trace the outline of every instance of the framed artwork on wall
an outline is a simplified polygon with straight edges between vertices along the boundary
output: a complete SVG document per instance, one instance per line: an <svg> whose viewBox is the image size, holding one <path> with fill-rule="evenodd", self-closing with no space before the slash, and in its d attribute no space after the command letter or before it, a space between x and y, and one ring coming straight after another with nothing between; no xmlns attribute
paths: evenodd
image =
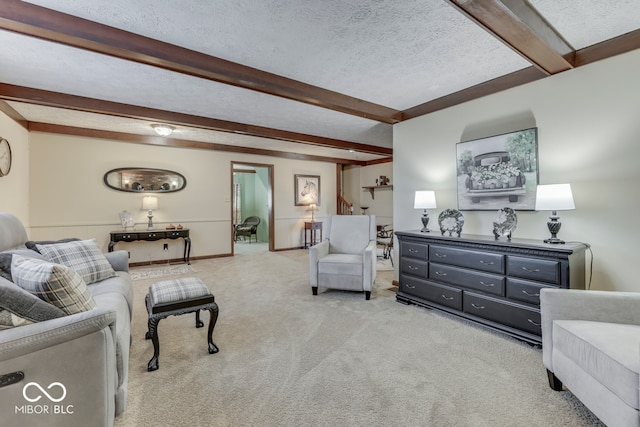
<svg viewBox="0 0 640 427"><path fill-rule="evenodd" d="M320 206L320 176L314 175L306 175L296 174L294 177L294 198L295 206L307 206L313 204Z"/></svg>
<svg viewBox="0 0 640 427"><path fill-rule="evenodd" d="M459 143L456 145L457 165L457 180L458 210L497 210L507 207L517 210L534 210L535 204L536 187L539 181L537 127Z"/></svg>

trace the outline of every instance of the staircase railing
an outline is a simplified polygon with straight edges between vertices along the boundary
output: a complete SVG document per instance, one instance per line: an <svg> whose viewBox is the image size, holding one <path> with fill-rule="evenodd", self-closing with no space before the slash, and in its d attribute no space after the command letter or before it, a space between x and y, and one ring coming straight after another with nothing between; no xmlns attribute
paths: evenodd
<svg viewBox="0 0 640 427"><path fill-rule="evenodd" d="M349 202L341 196L339 194L337 197L337 214L340 215L352 215L353 213L353 204Z"/></svg>

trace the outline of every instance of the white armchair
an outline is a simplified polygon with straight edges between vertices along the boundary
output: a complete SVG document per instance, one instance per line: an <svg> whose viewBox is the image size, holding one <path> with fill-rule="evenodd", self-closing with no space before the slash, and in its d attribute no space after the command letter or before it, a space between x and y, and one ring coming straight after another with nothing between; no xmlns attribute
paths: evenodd
<svg viewBox="0 0 640 427"><path fill-rule="evenodd" d="M543 358L551 388L558 391L563 390L563 384L607 426L640 426L639 372L640 368L640 293L626 292L591 291L567 289L545 289L540 292L541 302Z"/></svg>
<svg viewBox="0 0 640 427"><path fill-rule="evenodd" d="M365 299L369 300L376 275L376 223L375 216L357 215L333 215L326 220L325 239L310 248L310 279L313 295L317 295L319 288L325 288L358 291L365 291Z"/></svg>

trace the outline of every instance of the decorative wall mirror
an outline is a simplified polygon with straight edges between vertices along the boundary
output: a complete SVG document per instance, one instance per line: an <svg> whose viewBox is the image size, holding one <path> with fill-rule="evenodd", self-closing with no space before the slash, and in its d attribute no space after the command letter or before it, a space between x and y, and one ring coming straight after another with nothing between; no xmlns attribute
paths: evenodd
<svg viewBox="0 0 640 427"><path fill-rule="evenodd" d="M115 190L128 192L163 193L179 191L183 189L186 185L186 179L182 174L172 171L159 169L141 168L120 168L111 170L104 175L104 183L110 188Z"/></svg>

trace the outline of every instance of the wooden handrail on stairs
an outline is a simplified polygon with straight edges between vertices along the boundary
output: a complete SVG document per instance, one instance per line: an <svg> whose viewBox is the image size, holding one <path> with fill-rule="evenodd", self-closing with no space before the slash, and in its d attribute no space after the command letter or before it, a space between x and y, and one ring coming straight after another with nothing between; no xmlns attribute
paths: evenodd
<svg viewBox="0 0 640 427"><path fill-rule="evenodd" d="M349 202L341 196L339 194L337 197L337 214L340 215L352 215L353 213L353 204Z"/></svg>

